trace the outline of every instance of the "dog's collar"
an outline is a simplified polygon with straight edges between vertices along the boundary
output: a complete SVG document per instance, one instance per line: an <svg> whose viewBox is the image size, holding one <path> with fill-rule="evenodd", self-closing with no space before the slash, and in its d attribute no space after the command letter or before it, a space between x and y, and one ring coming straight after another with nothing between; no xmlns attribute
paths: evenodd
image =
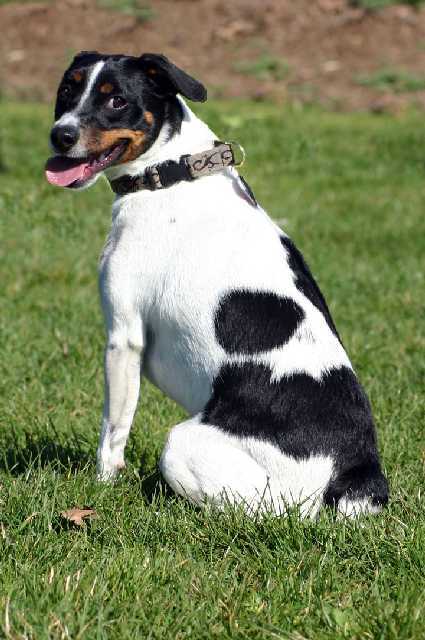
<svg viewBox="0 0 425 640"><path fill-rule="evenodd" d="M152 191L167 188L181 181L190 181L219 172L230 166L241 166L245 159L245 153L240 144L233 142L225 142L216 140L213 148L203 152L191 155L182 155L178 161L170 160L149 167L141 174L132 176L125 175L110 182L110 186L115 193L120 196L146 189ZM241 160L236 161L233 145L237 146L242 156Z"/></svg>

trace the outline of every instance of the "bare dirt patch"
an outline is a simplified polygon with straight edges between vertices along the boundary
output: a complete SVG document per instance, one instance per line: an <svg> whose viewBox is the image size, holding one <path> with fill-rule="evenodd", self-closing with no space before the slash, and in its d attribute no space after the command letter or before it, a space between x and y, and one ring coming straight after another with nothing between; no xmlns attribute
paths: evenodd
<svg viewBox="0 0 425 640"><path fill-rule="evenodd" d="M344 0L216 0L151 0L147 19L139 20L134 16L99 8L95 0L62 0L49 3L15 2L0 6L0 22L2 26L0 84L5 93L18 97L52 100L63 69L74 53L83 50L137 54L148 51L164 53L203 81L208 86L210 95L305 102L318 102L335 109L399 110L411 102L425 107L425 9L415 10L402 4L374 12L357 9ZM407 82L396 80L400 74Z"/></svg>

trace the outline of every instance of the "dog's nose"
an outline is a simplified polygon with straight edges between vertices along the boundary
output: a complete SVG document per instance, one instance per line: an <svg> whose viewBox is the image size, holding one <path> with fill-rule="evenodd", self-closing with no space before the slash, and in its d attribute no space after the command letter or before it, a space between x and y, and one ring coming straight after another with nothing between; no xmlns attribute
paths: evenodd
<svg viewBox="0 0 425 640"><path fill-rule="evenodd" d="M74 126L67 125L65 126L56 126L52 129L51 134L51 141L54 149L60 152L64 152L68 151L71 147L75 145L78 140L79 136L79 132L78 128Z"/></svg>

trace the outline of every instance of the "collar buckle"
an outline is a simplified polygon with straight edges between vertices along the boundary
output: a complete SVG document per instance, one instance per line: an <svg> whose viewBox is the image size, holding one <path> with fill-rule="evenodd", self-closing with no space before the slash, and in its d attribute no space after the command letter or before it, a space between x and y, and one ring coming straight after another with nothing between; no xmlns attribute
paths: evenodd
<svg viewBox="0 0 425 640"><path fill-rule="evenodd" d="M239 143L235 141L231 140L232 141L228 141L224 142L231 147L234 159L234 167L241 167L245 163L246 157L246 153L243 146ZM238 150L240 157L239 161L235 158L237 157L234 150L235 146Z"/></svg>

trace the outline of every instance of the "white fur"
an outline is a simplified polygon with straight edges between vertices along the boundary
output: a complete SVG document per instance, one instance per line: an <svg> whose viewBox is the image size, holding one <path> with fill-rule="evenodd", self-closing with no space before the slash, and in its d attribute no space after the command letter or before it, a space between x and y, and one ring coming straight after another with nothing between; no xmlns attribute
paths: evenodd
<svg viewBox="0 0 425 640"><path fill-rule="evenodd" d="M329 457L315 456L299 461L283 454L271 444L254 438L240 438L226 434L218 427L201 424L199 415L173 428L169 435L160 460L161 472L173 490L199 505L209 501L220 507L226 502L243 504L249 513L268 511L281 515L285 513L289 504L299 504L301 515L312 517L316 515L321 505L322 494L328 483L333 471L333 462Z"/></svg>
<svg viewBox="0 0 425 640"><path fill-rule="evenodd" d="M105 64L105 61L99 61L93 66L89 74L86 86L77 106L74 113L78 114L83 110L84 105L91 93L94 85L101 71Z"/></svg>
<svg viewBox="0 0 425 640"><path fill-rule="evenodd" d="M339 517L355 518L360 515L375 514L379 513L381 509L381 506L372 504L371 497L365 497L352 500L346 496L342 496L338 504L338 513Z"/></svg>
<svg viewBox="0 0 425 640"><path fill-rule="evenodd" d="M221 366L229 357L215 339L214 313L222 294L235 288L268 291L291 296L304 310L305 318L295 335L284 346L256 356L233 356L234 361L248 360L269 365L275 380L294 372L306 372L319 380L329 368L341 365L351 366L345 352L320 313L298 290L279 239L280 230L261 208L255 209L243 198L237 172L232 168L219 174L154 192L141 191L115 199L112 211L112 226L100 260L100 289L107 330L105 361L105 403L98 457L99 478L111 479L124 464L124 448L129 433L139 394L140 370L163 391L182 405L194 417L172 429L161 457L161 469L170 486L199 505L208 499L220 505L227 501L243 503L249 512L267 509L282 514L288 504L300 504L302 514L316 515L324 489L332 476L333 462L330 457L315 456L299 461L291 458L269 443L257 439L229 436L216 426L201 424L199 415L211 395L212 383ZM168 141L165 130L145 155L126 165L107 170L108 179L113 179L124 173L138 174L152 164L210 148L217 137L182 102L184 117L181 132Z"/></svg>
<svg viewBox="0 0 425 640"><path fill-rule="evenodd" d="M71 111L66 112L55 122L55 126L73 126L78 128L80 124L80 114L105 63L103 60L95 64L88 72L88 77L86 86L76 107ZM87 149L80 138L70 151L67 152L67 156L74 158L87 157ZM94 177L85 187L91 186L99 176Z"/></svg>

